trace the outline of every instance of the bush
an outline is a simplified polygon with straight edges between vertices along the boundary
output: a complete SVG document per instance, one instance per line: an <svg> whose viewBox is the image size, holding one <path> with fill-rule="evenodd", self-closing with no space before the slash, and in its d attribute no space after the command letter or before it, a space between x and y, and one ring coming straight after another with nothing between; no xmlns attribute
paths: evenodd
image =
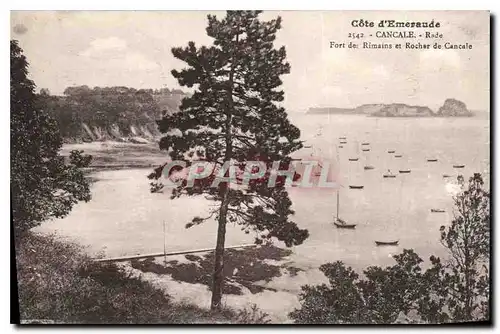
<svg viewBox="0 0 500 334"><path fill-rule="evenodd" d="M173 304L165 293L139 278L130 277L122 268L112 263L97 263L82 253L82 248L75 244L60 241L54 236L45 236L28 233L17 246L16 252L20 313L21 322L35 319L50 320L59 323L110 324L136 324L157 323L166 324L199 323L261 323L265 321L265 316L255 310L234 312L228 309L215 314L192 305L180 304Z"/></svg>

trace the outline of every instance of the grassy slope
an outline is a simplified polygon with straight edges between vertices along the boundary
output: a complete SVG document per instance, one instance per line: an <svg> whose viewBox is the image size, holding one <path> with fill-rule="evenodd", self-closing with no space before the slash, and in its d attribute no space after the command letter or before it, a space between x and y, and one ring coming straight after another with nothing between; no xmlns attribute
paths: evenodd
<svg viewBox="0 0 500 334"><path fill-rule="evenodd" d="M41 319L51 320L57 323L82 323L91 324L114 323L132 323L136 324L155 323L169 324L190 323L261 323L266 321L257 309L235 313L229 310L215 314L191 305L173 304L165 293L140 279L131 277L122 269L113 264L97 264L85 255L80 246L60 241L55 237L28 234L16 245L17 275L19 292L20 320Z"/></svg>

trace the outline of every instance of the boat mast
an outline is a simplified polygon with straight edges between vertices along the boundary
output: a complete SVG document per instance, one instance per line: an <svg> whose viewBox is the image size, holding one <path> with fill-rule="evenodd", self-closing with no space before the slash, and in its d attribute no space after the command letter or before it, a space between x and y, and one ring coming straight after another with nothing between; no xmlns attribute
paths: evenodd
<svg viewBox="0 0 500 334"><path fill-rule="evenodd" d="M337 146L336 148L336 157L338 169L336 174L337 174L336 180L337 179L338 179L340 174L339 169L340 171L340 167L339 150ZM340 193L340 183L337 190L337 216L336 214L337 222L339 219L339 211Z"/></svg>
<svg viewBox="0 0 500 334"><path fill-rule="evenodd" d="M339 218L339 208L340 188L337 191L337 221Z"/></svg>

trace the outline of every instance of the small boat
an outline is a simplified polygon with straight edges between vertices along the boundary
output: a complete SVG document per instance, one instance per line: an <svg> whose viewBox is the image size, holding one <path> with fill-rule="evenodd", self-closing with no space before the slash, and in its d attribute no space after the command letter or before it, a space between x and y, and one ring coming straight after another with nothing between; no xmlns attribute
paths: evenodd
<svg viewBox="0 0 500 334"><path fill-rule="evenodd" d="M401 158L403 156L401 155L396 155L393 157L397 158Z"/></svg>
<svg viewBox="0 0 500 334"><path fill-rule="evenodd" d="M303 148L312 148L312 145L304 145Z"/></svg>
<svg viewBox="0 0 500 334"><path fill-rule="evenodd" d="M343 137L339 137L340 140L346 140L347 139L344 135Z"/></svg>
<svg viewBox="0 0 500 334"><path fill-rule="evenodd" d="M340 141L340 144L347 144L347 142L345 141Z"/></svg>
<svg viewBox="0 0 500 334"><path fill-rule="evenodd" d="M406 173L411 173L411 170L407 169L408 170L399 170L399 173L403 173L401 174Z"/></svg>
<svg viewBox="0 0 500 334"><path fill-rule="evenodd" d="M399 240L395 240L397 241L391 241L387 242L383 241L375 241L376 245L379 246L394 246L398 245Z"/></svg>
<svg viewBox="0 0 500 334"><path fill-rule="evenodd" d="M463 168L466 166L464 165L453 165L453 168Z"/></svg>
<svg viewBox="0 0 500 334"><path fill-rule="evenodd" d="M364 170L372 170L375 168L373 166L369 165L365 166L364 165Z"/></svg>
<svg viewBox="0 0 500 334"><path fill-rule="evenodd" d="M334 225L338 228L351 229L355 229L356 225L357 224L347 224L341 220L339 218L339 220L334 222Z"/></svg>
<svg viewBox="0 0 500 334"><path fill-rule="evenodd" d="M337 146L340 148L343 148L343 146L341 145Z"/></svg>
<svg viewBox="0 0 500 334"><path fill-rule="evenodd" d="M388 169L386 174L383 175L384 178L395 178L396 176L396 175L392 173L390 169Z"/></svg>
<svg viewBox="0 0 500 334"><path fill-rule="evenodd" d="M431 212L436 213L443 213L446 211L443 209L431 209Z"/></svg>
<svg viewBox="0 0 500 334"><path fill-rule="evenodd" d="M352 189L362 189L365 187L362 185L349 185L349 188Z"/></svg>
<svg viewBox="0 0 500 334"><path fill-rule="evenodd" d="M427 159L427 162L437 162L438 160L439 159L432 158L431 159Z"/></svg>
<svg viewBox="0 0 500 334"><path fill-rule="evenodd" d="M370 143L366 142L364 142L360 145L367 146L365 145L370 145Z"/></svg>
<svg viewBox="0 0 500 334"><path fill-rule="evenodd" d="M450 176L451 175L445 174L443 174L443 178L449 178Z"/></svg>
<svg viewBox="0 0 500 334"><path fill-rule="evenodd" d="M352 161L357 161L360 159L358 158L350 158L347 160Z"/></svg>
<svg viewBox="0 0 500 334"><path fill-rule="evenodd" d="M361 150L365 152L370 151L370 149L363 149Z"/></svg>
<svg viewBox="0 0 500 334"><path fill-rule="evenodd" d="M395 153L395 150L388 150L387 152L393 154L391 153Z"/></svg>
<svg viewBox="0 0 500 334"><path fill-rule="evenodd" d="M396 177L396 174L393 174L390 169L388 169L386 174L384 174L384 178L392 178Z"/></svg>

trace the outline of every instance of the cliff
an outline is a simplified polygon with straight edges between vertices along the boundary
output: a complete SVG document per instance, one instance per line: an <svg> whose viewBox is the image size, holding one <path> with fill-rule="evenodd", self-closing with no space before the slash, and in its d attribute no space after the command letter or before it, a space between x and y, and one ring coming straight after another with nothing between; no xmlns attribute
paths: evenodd
<svg viewBox="0 0 500 334"><path fill-rule="evenodd" d="M138 143L145 143L155 140L159 135L156 122L165 114L177 113L181 101L187 94L179 90L170 90L166 88L157 90L149 89L137 89L125 87L98 87L90 88L86 86L77 87L68 87L62 96L54 96L44 92L38 95L39 107L49 112L58 123L60 132L66 142L97 141L114 140Z"/></svg>
<svg viewBox="0 0 500 334"><path fill-rule="evenodd" d="M437 116L452 117L468 117L473 116L473 113L467 109L466 104L458 100L451 98L445 100L444 104L439 109L437 113Z"/></svg>

